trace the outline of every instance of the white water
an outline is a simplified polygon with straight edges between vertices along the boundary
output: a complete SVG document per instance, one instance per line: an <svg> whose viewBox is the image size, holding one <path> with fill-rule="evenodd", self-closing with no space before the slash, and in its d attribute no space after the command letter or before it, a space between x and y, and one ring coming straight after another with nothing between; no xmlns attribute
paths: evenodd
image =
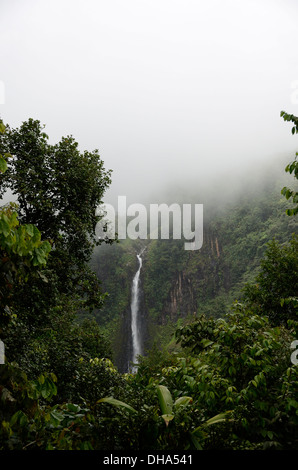
<svg viewBox="0 0 298 470"><path fill-rule="evenodd" d="M134 277L132 285L131 313L131 321L132 341L133 353L132 357L132 361L135 365L137 362L137 356L141 354L141 343L138 325L139 301L139 285L140 273L142 266L142 260L141 255L137 254L137 258L139 262L139 267ZM133 366L132 372L136 372L136 366Z"/></svg>

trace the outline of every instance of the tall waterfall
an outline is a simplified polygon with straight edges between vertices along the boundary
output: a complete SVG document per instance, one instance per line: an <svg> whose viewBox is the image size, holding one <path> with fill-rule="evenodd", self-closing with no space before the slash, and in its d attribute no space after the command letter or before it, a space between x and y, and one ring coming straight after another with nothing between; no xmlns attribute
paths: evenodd
<svg viewBox="0 0 298 470"><path fill-rule="evenodd" d="M137 257L139 264L138 269L133 279L132 287L131 310L131 321L132 343L132 363L136 364L138 355L141 354L141 340L139 328L139 320L138 316L139 312L139 297L140 291L139 293L140 288L139 284L140 276L140 272L142 267L142 263L141 252ZM136 372L136 366L133 366L132 372Z"/></svg>

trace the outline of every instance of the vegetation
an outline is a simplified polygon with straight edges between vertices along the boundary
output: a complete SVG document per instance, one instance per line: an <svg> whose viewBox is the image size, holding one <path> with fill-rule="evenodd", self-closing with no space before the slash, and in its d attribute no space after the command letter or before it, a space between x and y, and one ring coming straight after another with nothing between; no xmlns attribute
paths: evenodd
<svg viewBox="0 0 298 470"><path fill-rule="evenodd" d="M176 314L175 348L155 344L140 360L137 374L121 374L114 364L112 347L105 333L115 316L115 303L124 308L128 290L127 271L134 273L135 255L131 244L97 248L94 237L95 209L110 181L97 152L81 154L72 138L63 138L58 145L50 146L39 122L30 120L18 130L10 130L1 123L0 164L2 189L10 188L18 195L18 203L1 207L0 214L0 336L5 345L5 364L0 365L0 450L211 450L298 449L298 371L293 350L297 336L297 294L298 264L297 235L288 236L294 225L296 210L273 198L266 204L250 208L242 202L228 221L225 215L215 221L207 235L207 250L201 254L183 252L175 242L147 244L148 269L144 276L149 315L159 326L167 320L162 311L167 300L172 278L181 271L200 302L196 310L196 317ZM110 273L104 283L110 287L110 298L103 293L95 271L99 274ZM297 204L296 191L282 189L285 199ZM297 178L297 165L293 163L285 169ZM103 270L93 256L102 250ZM114 291L110 275L116 276L119 284ZM284 118L297 124L296 118L282 113ZM235 300L228 306L231 294Z"/></svg>
<svg viewBox="0 0 298 470"><path fill-rule="evenodd" d="M70 296L78 303L77 308L92 309L101 305L104 298L101 294L97 278L89 268L88 262L95 246L98 242L95 236L95 227L99 219L96 215L96 208L101 203L101 199L110 182L110 171L105 170L97 150L93 152L80 152L77 143L72 136L63 137L57 145L48 144L48 137L39 121L30 119L18 129L10 129L8 125L0 140L0 151L11 154L8 167L1 179L1 195L8 188L16 195L18 202L18 216L21 223L35 225L41 233L43 238L52 244L53 249L49 258L47 273L56 289L56 294ZM38 293L38 299L44 299L47 305L50 295L41 288Z"/></svg>
<svg viewBox="0 0 298 470"><path fill-rule="evenodd" d="M287 214L291 216L292 215L296 215L298 211L298 192L287 187L282 188L282 194L288 199L292 200L292 202L297 205L293 208L287 209ZM298 119L296 116L286 113L282 110L281 115L285 121L293 122L294 126L292 128L292 134L298 134ZM287 165L285 171L293 175L298 180L298 163L297 158L298 154L297 152L295 160Z"/></svg>
<svg viewBox="0 0 298 470"><path fill-rule="evenodd" d="M156 340L162 348L169 343L179 322L198 314L215 317L222 317L228 313L233 300L242 298L245 285L254 281L260 270L260 262L264 257L269 244L273 240L281 247L291 239L292 233L297 230L297 221L295 217L288 217L286 211L291 205L281 194L282 182L269 181L257 194L249 194L248 198L237 199L224 210L220 210L212 219L204 221L204 243L199 251L188 252L183 249L183 240L140 240L146 248L143 254L142 285L145 303L142 307L147 313L148 327L152 340L148 342L147 347L151 348ZM94 253L92 265L102 283L102 288L109 294L102 307L96 314L96 320L110 332L110 337L114 340L119 325L114 319L126 318L130 307L130 297L131 281L136 270L136 253L139 248L134 241L126 240L122 243L98 247ZM114 343L119 344L118 338ZM291 276L296 276L294 271Z"/></svg>

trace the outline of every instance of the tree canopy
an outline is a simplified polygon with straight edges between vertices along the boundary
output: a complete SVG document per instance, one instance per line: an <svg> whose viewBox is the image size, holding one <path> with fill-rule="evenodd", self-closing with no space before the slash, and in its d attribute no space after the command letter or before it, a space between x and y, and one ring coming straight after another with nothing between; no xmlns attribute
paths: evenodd
<svg viewBox="0 0 298 470"><path fill-rule="evenodd" d="M298 192L285 186L281 191L281 192L287 199L292 200L293 204L296 204L294 208L288 209L286 211L288 215L296 215L298 212ZM281 111L281 115L285 121L293 123L292 132L293 135L298 133L298 118L292 114L285 113L284 111ZM294 161L290 162L286 167L285 171L293 175L296 180L298 179L298 162L297 160L298 152L296 152L296 156Z"/></svg>
<svg viewBox="0 0 298 470"><path fill-rule="evenodd" d="M103 298L97 278L89 268L88 264L95 245L100 242L95 237L95 227L99 219L95 210L101 202L103 196L111 181L110 177L111 171L105 169L97 150L81 152L73 136L63 137L59 143L53 145L48 142L49 138L39 120L30 119L21 125L19 129L11 129L7 124L6 131L0 138L0 153L5 155L10 154L8 170L1 176L1 195L9 188L18 200L18 216L21 223L37 226L43 240L48 240L52 247L51 254L48 261L48 268L52 280L56 279L56 286L61 294L77 296L82 302L82 307L90 308L99 307L102 303Z"/></svg>

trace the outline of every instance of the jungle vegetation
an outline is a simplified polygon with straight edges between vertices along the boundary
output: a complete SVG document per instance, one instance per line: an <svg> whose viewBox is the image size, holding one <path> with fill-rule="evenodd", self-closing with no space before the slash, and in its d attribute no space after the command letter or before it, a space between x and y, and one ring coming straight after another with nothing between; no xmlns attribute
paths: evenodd
<svg viewBox="0 0 298 470"><path fill-rule="evenodd" d="M93 234L97 219L95 211L111 181L111 172L105 169L98 152L81 152L72 136L64 138L57 145L50 145L41 123L31 119L16 130L0 122L0 171L1 195L9 188L17 197L17 202L4 205L0 210L0 337L5 346L5 363L0 365L0 450L261 450L267 449L298 450L298 371L297 367L298 259L296 221L298 197L294 187L283 186L277 196L260 194L257 204L242 199L234 209L218 216L210 226L210 246L201 256L178 249L180 244L152 242L147 249L147 269L144 273L146 300L153 336L155 324L161 333L142 357L136 374L121 373L114 362L113 336L119 323L116 313L125 308L130 274L134 272L134 251L128 242L99 245ZM192 282L198 303L195 316L178 314L171 320L161 313L173 278L182 269ZM292 134L298 133L298 118L282 111L283 120L293 123ZM296 183L298 176L298 163L296 159L285 167ZM97 269L95 254L99 252L104 270ZM215 246L213 257L211 244L218 236L220 257Z"/></svg>

